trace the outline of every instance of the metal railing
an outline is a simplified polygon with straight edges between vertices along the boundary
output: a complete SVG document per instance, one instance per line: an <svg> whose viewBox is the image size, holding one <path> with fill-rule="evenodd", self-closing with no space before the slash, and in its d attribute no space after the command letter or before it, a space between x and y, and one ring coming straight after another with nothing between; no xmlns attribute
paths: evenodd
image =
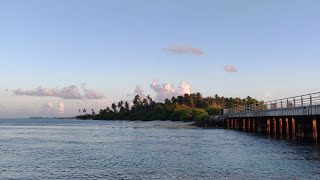
<svg viewBox="0 0 320 180"><path fill-rule="evenodd" d="M262 102L255 104L227 109L224 109L224 114L231 114L248 112L259 111L271 110L278 109L282 109L299 107L303 107L316 105L320 105L320 92L316 92L318 93L314 93L303 95L292 97L281 99L266 102Z"/></svg>

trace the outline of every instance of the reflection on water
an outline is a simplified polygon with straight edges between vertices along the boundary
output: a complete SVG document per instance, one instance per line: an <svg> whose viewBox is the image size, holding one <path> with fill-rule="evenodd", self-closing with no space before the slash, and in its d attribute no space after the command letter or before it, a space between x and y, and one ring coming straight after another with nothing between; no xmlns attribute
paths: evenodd
<svg viewBox="0 0 320 180"><path fill-rule="evenodd" d="M287 178L294 179L309 178L320 179L320 147L316 144L310 144L288 140L277 140L270 136L261 136L232 130L216 129L200 129L186 127L187 123L163 122L133 122L111 121L94 121L34 119L12 120L0 120L0 175L1 179L95 179L99 178L108 179L236 179Z"/></svg>

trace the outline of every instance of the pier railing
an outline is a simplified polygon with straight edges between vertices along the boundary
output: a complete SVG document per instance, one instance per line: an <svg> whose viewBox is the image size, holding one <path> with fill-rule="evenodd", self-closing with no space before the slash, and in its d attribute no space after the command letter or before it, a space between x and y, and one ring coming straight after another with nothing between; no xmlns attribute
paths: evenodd
<svg viewBox="0 0 320 180"><path fill-rule="evenodd" d="M285 98L266 102L260 102L256 104L247 105L247 106L236 107L228 109L224 109L224 114L231 114L248 112L259 111L271 110L278 109L283 109L299 107L304 107L309 106L320 105L320 92L316 92L316 93L307 94L298 96Z"/></svg>

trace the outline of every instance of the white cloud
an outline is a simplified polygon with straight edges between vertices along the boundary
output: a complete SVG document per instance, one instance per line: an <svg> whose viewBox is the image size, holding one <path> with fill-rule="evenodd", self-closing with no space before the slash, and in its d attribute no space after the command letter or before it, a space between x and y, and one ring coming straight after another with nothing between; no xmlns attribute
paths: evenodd
<svg viewBox="0 0 320 180"><path fill-rule="evenodd" d="M145 92L144 94L144 90L141 86L137 85L134 92L134 97L136 94L137 96L138 94L141 99L146 97Z"/></svg>
<svg viewBox="0 0 320 180"><path fill-rule="evenodd" d="M60 102L59 105L55 105L51 102L49 101L47 104L43 105L40 113L40 116L53 117L64 114L64 102Z"/></svg>
<svg viewBox="0 0 320 180"><path fill-rule="evenodd" d="M83 97L87 99L103 99L105 97L104 94L100 93L90 89L86 88L86 84L84 83L83 82L82 86L81 86L84 92L84 93Z"/></svg>
<svg viewBox="0 0 320 180"><path fill-rule="evenodd" d="M88 89L83 85L80 89L79 87L75 85L71 85L71 86L64 87L60 89L58 88L45 88L40 86L37 88L33 90L24 90L20 88L13 90L13 93L17 95L36 96L44 96L59 97L65 99L103 99L105 96L102 94L90 89Z"/></svg>
<svg viewBox="0 0 320 180"><path fill-rule="evenodd" d="M99 93L93 90L88 89L84 89L84 98L89 99L103 99L104 97L105 96L101 93Z"/></svg>
<svg viewBox="0 0 320 180"><path fill-rule="evenodd" d="M183 81L183 83L182 81L179 87L181 95L182 94L190 94L191 92L191 87L187 82Z"/></svg>
<svg viewBox="0 0 320 180"><path fill-rule="evenodd" d="M230 73L238 72L237 68L232 65L225 65L224 67L224 71Z"/></svg>
<svg viewBox="0 0 320 180"><path fill-rule="evenodd" d="M53 108L53 106L51 102L48 102L47 108L48 107L49 108Z"/></svg>
<svg viewBox="0 0 320 180"><path fill-rule="evenodd" d="M174 96L177 96L185 94L189 94L191 93L191 89L190 85L186 82L185 81L181 82L181 83L178 88L174 88L174 85L169 83L165 83L160 85L157 81L153 81L150 87L156 94L156 98L154 98L158 101L162 101L167 98L169 98L169 99Z"/></svg>
<svg viewBox="0 0 320 180"><path fill-rule="evenodd" d="M200 56L204 54L203 50L202 49L193 47L189 45L174 45L163 49L164 51L176 54L180 54L183 55L181 54L193 55Z"/></svg>
<svg viewBox="0 0 320 180"><path fill-rule="evenodd" d="M41 111L41 116L45 116L50 117L48 116L53 116L57 113L56 112L55 108L51 102L48 102L48 103L42 106Z"/></svg>
<svg viewBox="0 0 320 180"><path fill-rule="evenodd" d="M141 87L143 86L137 85L136 86L134 92L132 94L130 93L127 94L128 97L130 97L138 95L140 98L141 99L147 98L146 97L145 92L143 88Z"/></svg>
<svg viewBox="0 0 320 180"><path fill-rule="evenodd" d="M59 106L58 107L58 113L60 114L64 114L64 102L60 102Z"/></svg>

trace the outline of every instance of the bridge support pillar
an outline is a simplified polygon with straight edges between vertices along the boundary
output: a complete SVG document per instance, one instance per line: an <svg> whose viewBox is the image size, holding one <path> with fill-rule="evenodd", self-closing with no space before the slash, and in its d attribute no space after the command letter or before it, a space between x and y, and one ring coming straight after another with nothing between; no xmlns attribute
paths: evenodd
<svg viewBox="0 0 320 180"><path fill-rule="evenodd" d="M251 130L251 123L249 122L251 122L250 119L251 118L248 118L247 125L247 131L250 132Z"/></svg>
<svg viewBox="0 0 320 180"><path fill-rule="evenodd" d="M234 119L231 119L231 124L230 129L233 129L233 123Z"/></svg>
<svg viewBox="0 0 320 180"><path fill-rule="evenodd" d="M260 123L259 118L257 118L256 121L256 128L258 133L261 133L261 121Z"/></svg>
<svg viewBox="0 0 320 180"><path fill-rule="evenodd" d="M285 129L286 135L286 139L289 139L289 121L288 117L286 117L285 122Z"/></svg>
<svg viewBox="0 0 320 180"><path fill-rule="evenodd" d="M303 129L302 117L298 117L296 124L297 122L297 127L296 125L297 129L297 136L299 140L305 139L304 138L304 134L302 129Z"/></svg>
<svg viewBox="0 0 320 180"><path fill-rule="evenodd" d="M277 128L276 118L274 116L273 121L273 135L276 136Z"/></svg>
<svg viewBox="0 0 320 180"><path fill-rule="evenodd" d="M267 127L266 126L267 130L267 134L270 135L270 131L271 127L270 122L270 118L268 118L267 121L266 125Z"/></svg>
<svg viewBox="0 0 320 180"><path fill-rule="evenodd" d="M264 127L264 122L263 124L264 119L262 118L260 118L258 119L259 123L259 127L258 125L259 128L259 132L260 134L263 133Z"/></svg>
<svg viewBox="0 0 320 180"><path fill-rule="evenodd" d="M256 127L255 118L252 118L252 131L255 132L256 132Z"/></svg>
<svg viewBox="0 0 320 180"><path fill-rule="evenodd" d="M279 123L279 129L278 127L279 131L279 134L282 135L282 118L279 118L278 123L279 121L278 125Z"/></svg>
<svg viewBox="0 0 320 180"><path fill-rule="evenodd" d="M313 117L312 122L312 131L313 141L317 141L317 121L316 117Z"/></svg>
<svg viewBox="0 0 320 180"><path fill-rule="evenodd" d="M291 130L292 140L295 140L296 136L296 125L295 127L296 124L294 116L293 118L292 116L291 127L292 125Z"/></svg>
<svg viewBox="0 0 320 180"><path fill-rule="evenodd" d="M246 129L246 119L244 118L242 122L242 130L245 131Z"/></svg>
<svg viewBox="0 0 320 180"><path fill-rule="evenodd" d="M263 128L265 127L264 122L265 120L262 116L259 120L259 133L262 133L263 134L265 129Z"/></svg>

